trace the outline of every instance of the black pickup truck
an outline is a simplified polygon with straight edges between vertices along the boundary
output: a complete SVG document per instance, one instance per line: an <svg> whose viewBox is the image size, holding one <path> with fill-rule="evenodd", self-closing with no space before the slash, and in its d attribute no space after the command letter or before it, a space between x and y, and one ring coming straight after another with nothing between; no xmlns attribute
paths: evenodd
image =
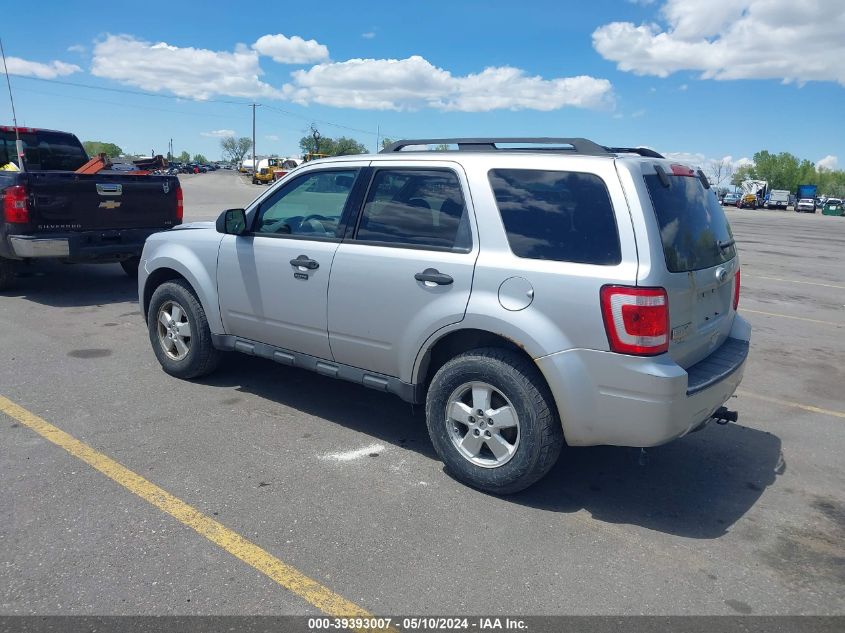
<svg viewBox="0 0 845 633"><path fill-rule="evenodd" d="M174 227L183 221L182 192L176 176L138 175L106 170L91 174L74 173L90 160L76 135L58 131L19 127L16 132L23 144L25 171L18 171L15 127L0 126L0 197L3 203L0 218L0 290L10 285L19 266L25 262L41 258L51 258L69 262L119 262L130 276L135 275L145 239L151 234Z"/></svg>

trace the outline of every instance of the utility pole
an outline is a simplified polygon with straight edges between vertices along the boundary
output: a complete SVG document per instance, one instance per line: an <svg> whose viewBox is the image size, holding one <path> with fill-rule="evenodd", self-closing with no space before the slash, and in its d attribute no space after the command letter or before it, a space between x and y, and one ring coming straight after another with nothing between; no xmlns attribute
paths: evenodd
<svg viewBox="0 0 845 633"><path fill-rule="evenodd" d="M376 145L374 154L379 152L380 131L380 125L377 125Z"/></svg>
<svg viewBox="0 0 845 633"><path fill-rule="evenodd" d="M256 140L256 108L257 104L253 103L252 106L252 163L253 175L255 175L256 169L256 148L255 144Z"/></svg>

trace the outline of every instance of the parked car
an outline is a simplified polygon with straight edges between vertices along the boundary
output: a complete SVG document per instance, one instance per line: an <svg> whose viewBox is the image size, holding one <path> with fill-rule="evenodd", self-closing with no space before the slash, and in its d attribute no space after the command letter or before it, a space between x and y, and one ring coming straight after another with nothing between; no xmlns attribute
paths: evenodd
<svg viewBox="0 0 845 633"><path fill-rule="evenodd" d="M840 199L831 197L827 199L822 211L823 215L838 216L842 216L845 212L843 212L843 201Z"/></svg>
<svg viewBox="0 0 845 633"><path fill-rule="evenodd" d="M605 148L584 139L437 139L396 142L377 155L336 157L305 164L272 186L245 209L227 209L215 223L195 223L149 238L144 250L138 295L153 352L166 373L188 380L212 372L230 349L395 394L411 403L424 403L431 442L450 473L467 484L493 493L512 493L533 484L553 466L565 440L570 445L656 446L700 429L711 419L736 420L724 405L741 382L749 346L751 326L737 312L740 290L740 265L730 226L704 175L649 150ZM406 146L455 144L459 151L402 151ZM552 143L556 149L536 149L537 143Z"/></svg>
<svg viewBox="0 0 845 633"><path fill-rule="evenodd" d="M724 206L738 206L738 203L741 197L738 193L727 193L722 199L721 204Z"/></svg>
<svg viewBox="0 0 845 633"><path fill-rule="evenodd" d="M19 171L15 128L4 126L0 128L0 165L14 165L14 170L0 170L0 196L3 210L0 216L0 290L11 285L20 266L32 260L49 258L69 262L120 263L128 275L135 275L144 242L149 235L179 225L182 220L182 193L178 179L174 176L129 174L114 170L85 173L76 172L90 161L76 135L60 131L32 128L17 128L17 134L23 142L25 171Z"/></svg>
<svg viewBox="0 0 845 633"><path fill-rule="evenodd" d="M800 212L815 213L816 207L815 199L803 198L798 200L798 202L795 208L796 212Z"/></svg>

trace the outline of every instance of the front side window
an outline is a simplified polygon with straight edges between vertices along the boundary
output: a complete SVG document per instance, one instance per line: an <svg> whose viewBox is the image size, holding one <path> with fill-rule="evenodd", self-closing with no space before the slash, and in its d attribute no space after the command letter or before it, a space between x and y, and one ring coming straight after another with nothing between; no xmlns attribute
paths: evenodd
<svg viewBox="0 0 845 633"><path fill-rule="evenodd" d="M389 244L466 251L472 247L469 220L460 183L456 174L450 170L416 169L379 169L374 175L364 207L356 236L357 240Z"/></svg>
<svg viewBox="0 0 845 633"><path fill-rule="evenodd" d="M317 238L340 238L340 223L344 208L355 181L357 169L334 170L316 171L301 176L286 185L260 205L254 231L255 235L293 235Z"/></svg>
<svg viewBox="0 0 845 633"><path fill-rule="evenodd" d="M495 196L511 250L516 256L524 258L604 265L615 265L621 262L620 243L612 205L604 180L593 174L558 171L515 169L496 169L489 172L488 177Z"/></svg>

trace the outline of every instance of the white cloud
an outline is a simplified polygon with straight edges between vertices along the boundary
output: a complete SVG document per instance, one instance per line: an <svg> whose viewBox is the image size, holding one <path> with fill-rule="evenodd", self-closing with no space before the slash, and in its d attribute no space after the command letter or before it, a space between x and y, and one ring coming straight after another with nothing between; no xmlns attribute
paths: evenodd
<svg viewBox="0 0 845 633"><path fill-rule="evenodd" d="M838 157L834 155L828 155L816 161L816 166L819 170L834 171L837 169L838 163Z"/></svg>
<svg viewBox="0 0 845 633"><path fill-rule="evenodd" d="M150 91L169 91L178 96L192 99L203 100L219 95L253 98L258 97L281 98L281 92L259 79L261 75L258 53L242 45L238 45L234 52L218 51L188 47L178 47L162 42L153 44L127 35L109 35L94 45L91 73L96 76L111 79Z"/></svg>
<svg viewBox="0 0 845 633"><path fill-rule="evenodd" d="M619 69L637 74L664 77L681 70L700 71L702 79L778 79L784 82L833 81L845 86L845 66L840 62L845 54L845 4L840 0L816 0L809 2L785 0L668 0L660 10L666 26L651 23L638 25L628 22L615 22L599 27L592 34L594 48L606 59L616 62Z"/></svg>
<svg viewBox="0 0 845 633"><path fill-rule="evenodd" d="M679 86L678 90L683 92L688 90L688 84L681 84L683 85Z"/></svg>
<svg viewBox="0 0 845 633"><path fill-rule="evenodd" d="M207 132L201 132L200 135L205 137L222 138L231 137L235 136L235 131L228 129L220 129Z"/></svg>
<svg viewBox="0 0 845 633"><path fill-rule="evenodd" d="M271 135L266 135L265 138L267 140L273 141L277 141L281 138L277 135L269 134Z"/></svg>
<svg viewBox="0 0 845 633"><path fill-rule="evenodd" d="M631 113L631 118L639 118L643 117L646 113L646 110L642 109L641 109Z"/></svg>
<svg viewBox="0 0 845 633"><path fill-rule="evenodd" d="M369 31L364 33L363 34L362 32L361 37L365 39L371 39L375 38L376 34L374 31Z"/></svg>
<svg viewBox="0 0 845 633"><path fill-rule="evenodd" d="M78 44L70 46L67 49L68 52L83 54L87 52L87 48L85 46Z"/></svg>
<svg viewBox="0 0 845 633"><path fill-rule="evenodd" d="M34 77L45 79L53 79L57 77L69 75L82 70L79 66L56 60L47 63L35 62L16 57L7 57L6 62L9 74Z"/></svg>
<svg viewBox="0 0 845 633"><path fill-rule="evenodd" d="M448 111L478 112L499 109L530 109L548 111L567 106L590 108L606 108L613 104L612 86L608 80L584 76L550 79L528 75L520 69L509 67L489 67L476 74L453 76L449 71L436 67L420 56L414 56L404 59L352 59L342 62L318 64L307 70L292 72L293 82L283 86L284 95L292 101L305 105L314 102L329 106L382 110L415 110L427 107Z"/></svg>
<svg viewBox="0 0 845 633"><path fill-rule="evenodd" d="M269 56L276 62L284 64L302 64L322 61L329 58L328 48L314 40L307 40L295 35L289 38L282 34L269 34L261 37L253 44L252 48L262 55Z"/></svg>

